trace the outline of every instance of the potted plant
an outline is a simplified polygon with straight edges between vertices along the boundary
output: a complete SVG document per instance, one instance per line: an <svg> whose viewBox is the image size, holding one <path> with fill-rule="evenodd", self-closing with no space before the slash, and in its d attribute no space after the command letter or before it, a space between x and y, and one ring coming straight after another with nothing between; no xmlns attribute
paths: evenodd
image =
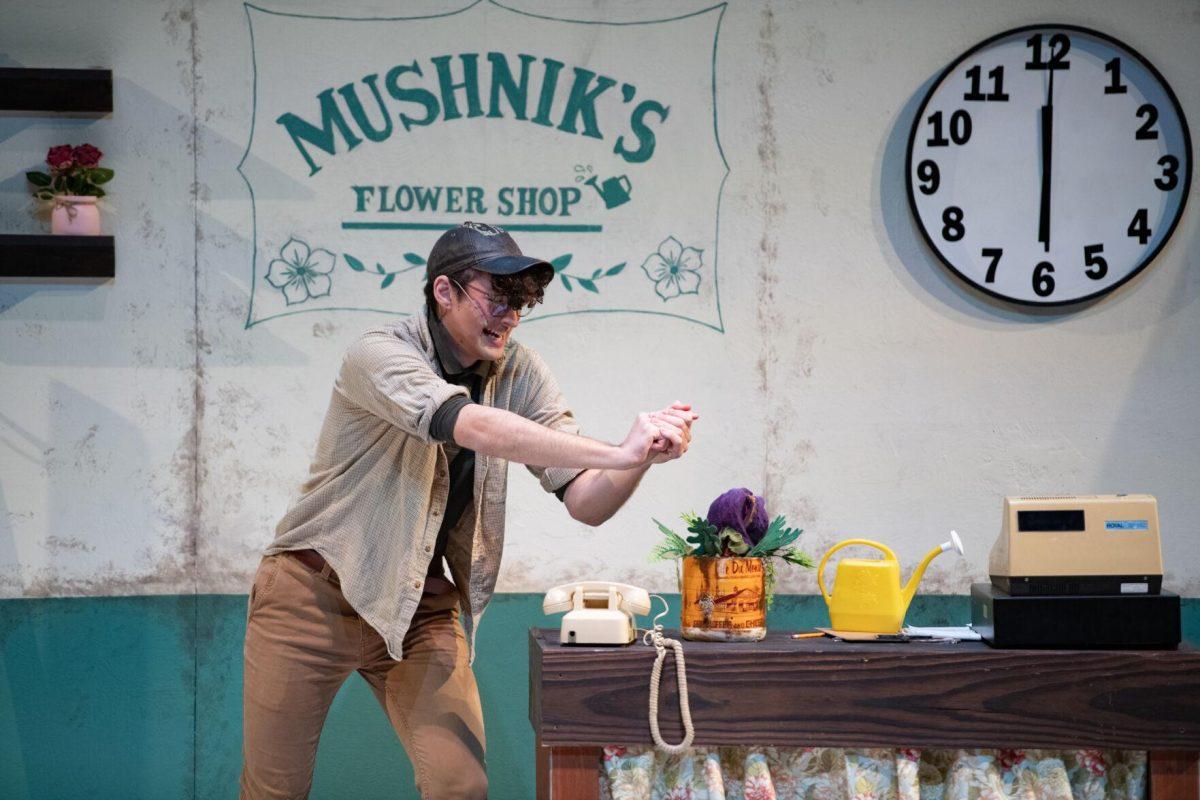
<svg viewBox="0 0 1200 800"><path fill-rule="evenodd" d="M813 559L793 545L803 530L788 528L783 515L770 520L763 499L744 487L730 490L713 500L704 519L691 512L681 515L691 536L686 539L656 520L652 520L667 538L651 552L651 560L679 559L681 563L680 578L682 635L685 639L715 641L755 641L766 637L765 613L772 603L776 579L774 559L808 568L813 568Z"/></svg>
<svg viewBox="0 0 1200 800"><path fill-rule="evenodd" d="M54 203L51 215L51 233L58 235L100 235L100 222L97 201L107 193L100 186L112 180L113 170L97 166L104 153L92 145L86 143L75 147L67 144L50 147L45 160L50 169L49 174L42 172L27 172L26 177L33 186L36 198Z"/></svg>

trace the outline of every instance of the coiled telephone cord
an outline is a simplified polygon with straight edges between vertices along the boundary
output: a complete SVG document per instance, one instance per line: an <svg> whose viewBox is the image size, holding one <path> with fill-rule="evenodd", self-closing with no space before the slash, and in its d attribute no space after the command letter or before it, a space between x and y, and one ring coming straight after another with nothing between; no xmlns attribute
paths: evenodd
<svg viewBox="0 0 1200 800"><path fill-rule="evenodd" d="M657 621L670 610L666 600L658 595L652 595L663 602L664 610L654 617L653 628L644 632L643 643L656 647L657 655L652 671L649 689L649 720L653 740L656 746L663 751L672 754L682 753L691 747L694 733L689 704L684 653L680 642L662 635L663 626ZM681 719L685 730L685 737L679 744L670 744L664 741L661 735L658 722L659 698L659 690L662 668L668 645L673 651L676 669Z"/></svg>

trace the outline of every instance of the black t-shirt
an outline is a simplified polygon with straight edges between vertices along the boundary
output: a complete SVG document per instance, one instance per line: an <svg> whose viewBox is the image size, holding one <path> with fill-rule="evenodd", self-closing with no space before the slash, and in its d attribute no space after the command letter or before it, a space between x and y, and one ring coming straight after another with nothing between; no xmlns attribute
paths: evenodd
<svg viewBox="0 0 1200 800"><path fill-rule="evenodd" d="M475 451L462 447L449 464L449 486L447 504L427 574L445 577L443 558L449 534L473 500L473 491L475 464ZM459 412L468 402L479 402L483 377L476 373L468 371L447 377L448 382L466 386L471 394L471 401L460 396L444 403L435 414L435 420L448 428L447 440L452 440L452 431ZM457 408L447 410L453 412L446 415L446 419L438 420L444 408L457 400ZM431 436L434 429L431 424Z"/></svg>
<svg viewBox="0 0 1200 800"><path fill-rule="evenodd" d="M467 388L471 398L457 395L444 402L434 413L430 427L430 437L437 441L453 442L453 433L457 418L463 407L472 402L480 402L484 377L491 365L483 361L464 368L458 361L449 344L449 333L433 312L427 316L436 353L447 382ZM449 486L447 504L427 574L445 578L443 559L449 534L473 500L475 452L462 447L449 464ZM555 494L562 502L573 477L570 482L556 490Z"/></svg>

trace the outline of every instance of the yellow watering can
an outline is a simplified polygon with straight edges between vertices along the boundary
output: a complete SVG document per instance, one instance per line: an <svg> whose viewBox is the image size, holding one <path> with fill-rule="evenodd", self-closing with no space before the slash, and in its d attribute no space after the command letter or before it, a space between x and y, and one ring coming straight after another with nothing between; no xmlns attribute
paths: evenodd
<svg viewBox="0 0 1200 800"><path fill-rule="evenodd" d="M952 549L962 556L964 547L957 532L951 530L950 539L928 553L904 586L900 586L899 563L893 551L883 544L863 539L850 539L834 545L822 558L817 571L818 583L829 610L832 628L837 630L878 633L899 633L908 607L925 570L935 557ZM843 558L838 562L833 596L825 588L823 573L826 562L835 551L851 545L861 545L875 548L887 555L884 559L862 558Z"/></svg>

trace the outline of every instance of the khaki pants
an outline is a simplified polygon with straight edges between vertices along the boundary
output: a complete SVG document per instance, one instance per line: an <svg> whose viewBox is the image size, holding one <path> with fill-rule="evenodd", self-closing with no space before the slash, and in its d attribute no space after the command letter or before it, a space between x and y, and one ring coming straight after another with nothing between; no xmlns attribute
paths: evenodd
<svg viewBox="0 0 1200 800"><path fill-rule="evenodd" d="M368 682L411 759L421 798L485 798L487 793L483 720L477 686L468 660L466 639L458 619L458 593L424 594L404 641L404 661L396 661L388 655L384 641L347 603L333 574L316 571L287 553L263 557L249 596L244 654L244 739L240 798L306 798L310 789L319 737L332 699L351 672L356 671ZM353 787L346 787L346 797L354 796Z"/></svg>

